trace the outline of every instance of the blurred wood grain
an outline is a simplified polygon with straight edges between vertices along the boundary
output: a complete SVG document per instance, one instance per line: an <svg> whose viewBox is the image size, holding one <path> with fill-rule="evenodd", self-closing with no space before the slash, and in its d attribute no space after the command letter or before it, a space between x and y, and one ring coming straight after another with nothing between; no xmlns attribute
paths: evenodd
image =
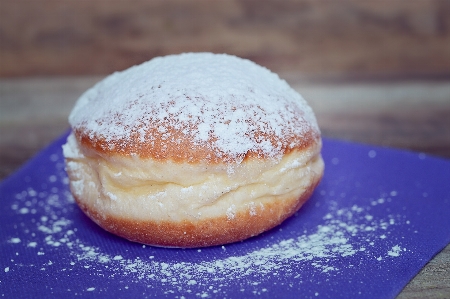
<svg viewBox="0 0 450 299"><path fill-rule="evenodd" d="M138 0L122 1L34 0L0 0L0 76L77 75L107 74L147 60L155 56L191 51L225 52L250 59L275 71L290 70L300 71L310 76L328 77L339 76L378 76L382 75L450 77L450 0L408 0L386 1L356 0L334 1L294 0L280 1L234 0L228 1Z"/></svg>

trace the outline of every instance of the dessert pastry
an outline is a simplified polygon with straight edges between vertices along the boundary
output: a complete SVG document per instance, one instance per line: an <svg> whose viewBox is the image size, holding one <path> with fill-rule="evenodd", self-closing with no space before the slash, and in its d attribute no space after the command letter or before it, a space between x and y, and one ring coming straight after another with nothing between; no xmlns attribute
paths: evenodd
<svg viewBox="0 0 450 299"><path fill-rule="evenodd" d="M179 247L197 247L217 245L243 240L275 227L298 210L310 196L322 177L324 166L321 156L321 135L313 112L304 99L283 80L268 70L250 61L223 54L201 53L189 53L155 58L142 64L108 76L83 94L77 102L69 118L72 131L63 149L72 192L77 203L88 216L105 230L130 240L156 246Z"/></svg>

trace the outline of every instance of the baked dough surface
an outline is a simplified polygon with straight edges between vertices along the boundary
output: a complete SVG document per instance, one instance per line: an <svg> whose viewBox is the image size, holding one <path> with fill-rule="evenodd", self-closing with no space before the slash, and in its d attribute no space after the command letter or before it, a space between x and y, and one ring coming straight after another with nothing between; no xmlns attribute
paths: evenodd
<svg viewBox="0 0 450 299"><path fill-rule="evenodd" d="M241 240L256 235L277 225L297 211L309 197L322 177L324 166L320 153L321 147L320 132L312 110L301 96L275 74L249 61L232 56L207 53L191 53L157 58L106 78L82 95L75 106L69 118L73 131L63 149L72 192L78 204L87 215L106 230L137 242L159 246L192 247L217 245Z"/></svg>

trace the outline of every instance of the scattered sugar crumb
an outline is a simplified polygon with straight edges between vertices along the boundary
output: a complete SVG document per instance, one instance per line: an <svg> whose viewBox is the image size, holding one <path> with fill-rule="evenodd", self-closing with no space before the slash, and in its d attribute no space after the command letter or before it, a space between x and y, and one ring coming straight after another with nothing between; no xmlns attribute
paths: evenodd
<svg viewBox="0 0 450 299"><path fill-rule="evenodd" d="M25 207L23 209L22 207L19 211L20 214L28 214L29 213L29 209Z"/></svg>
<svg viewBox="0 0 450 299"><path fill-rule="evenodd" d="M236 207L233 203L227 210L226 213L228 221L229 220L231 220L235 218L236 211Z"/></svg>
<svg viewBox="0 0 450 299"><path fill-rule="evenodd" d="M402 249L399 245L395 245L395 247L394 245L390 251L388 251L388 255L394 257L398 257L400 254L402 250Z"/></svg>

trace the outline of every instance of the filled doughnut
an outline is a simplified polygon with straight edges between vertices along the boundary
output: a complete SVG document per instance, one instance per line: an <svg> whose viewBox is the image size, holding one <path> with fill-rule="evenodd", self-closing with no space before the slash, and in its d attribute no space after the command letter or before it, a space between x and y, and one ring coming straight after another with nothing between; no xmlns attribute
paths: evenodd
<svg viewBox="0 0 450 299"><path fill-rule="evenodd" d="M324 164L321 155L321 135L313 112L301 95L275 74L251 61L224 54L200 53L188 53L155 58L138 66L110 75L85 92L78 100L69 117L72 132L63 148L72 193L79 207L95 222L107 231L133 241L156 246L177 247L203 247L239 241L257 235L278 225L298 210L311 195L323 175Z"/></svg>

